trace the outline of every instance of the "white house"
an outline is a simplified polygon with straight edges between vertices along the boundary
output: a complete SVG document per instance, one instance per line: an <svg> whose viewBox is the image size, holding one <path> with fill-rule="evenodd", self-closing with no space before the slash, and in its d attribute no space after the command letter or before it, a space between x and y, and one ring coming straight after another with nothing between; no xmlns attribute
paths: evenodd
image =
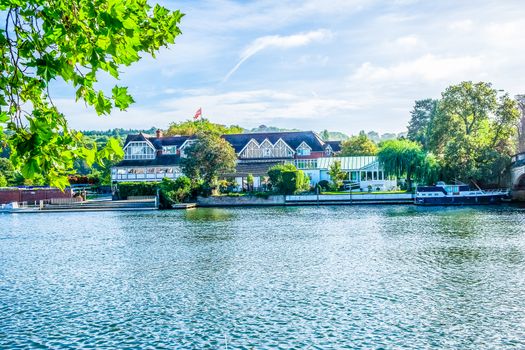
<svg viewBox="0 0 525 350"><path fill-rule="evenodd" d="M325 180L330 181L329 170L332 164L338 160L341 164L341 170L348 173L348 181L353 184L358 185L361 190L368 190L369 186L374 190L390 190L395 188L397 184L396 180L385 175L383 169L379 163L376 156L355 156L353 157L324 157L315 159L301 160L295 160L295 164L297 168L303 170L310 178L312 186L316 184L320 181Z"/></svg>

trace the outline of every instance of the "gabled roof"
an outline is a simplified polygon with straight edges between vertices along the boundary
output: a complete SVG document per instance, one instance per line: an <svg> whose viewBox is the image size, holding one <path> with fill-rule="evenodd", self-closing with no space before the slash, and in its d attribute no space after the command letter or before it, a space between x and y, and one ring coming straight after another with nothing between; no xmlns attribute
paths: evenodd
<svg viewBox="0 0 525 350"><path fill-rule="evenodd" d="M305 131L303 132L277 132L234 134L223 135L222 137L231 144L237 153L241 152L241 151L252 138L260 144L267 138L274 145L280 138L294 150L303 142L307 143L312 149L312 151L324 151L324 143L317 134L311 131Z"/></svg>
<svg viewBox="0 0 525 350"><path fill-rule="evenodd" d="M297 148L297 149L304 148L309 148L311 151L311 148L307 143L303 141Z"/></svg>
<svg viewBox="0 0 525 350"><path fill-rule="evenodd" d="M146 135L141 132L141 133L133 135L128 135L124 144L124 148L131 142L146 142L150 146L156 148L149 139L148 135Z"/></svg>
<svg viewBox="0 0 525 350"><path fill-rule="evenodd" d="M159 138L144 134L140 133L141 134L128 135L124 144L125 146L130 142L150 142L157 150L161 150L163 146L177 146L178 149L184 142L193 136L183 136L163 137Z"/></svg>
<svg viewBox="0 0 525 350"><path fill-rule="evenodd" d="M330 145L330 148L331 146L333 152L339 152L341 149L341 141L324 141L325 143L325 149L326 147L326 146Z"/></svg>
<svg viewBox="0 0 525 350"><path fill-rule="evenodd" d="M281 138L292 150L296 150L303 142L309 146L313 152L323 152L329 143L335 153L340 150L340 141L332 141L324 142L315 132L309 131L301 131L299 132L271 132L259 133L229 134L221 136L231 144L237 153L241 152L243 148L247 145L249 141L253 139L260 145L266 139L274 145ZM125 142L125 146L130 142L150 142L157 150L161 150L163 146L176 146L179 148L189 139L195 138L192 136L181 136L163 137L159 138L141 133L140 134L128 135Z"/></svg>
<svg viewBox="0 0 525 350"><path fill-rule="evenodd" d="M177 146L177 148L179 148L189 139L193 137L189 136L174 136L172 137L160 137L162 138L152 137L148 138L153 145L158 149L162 149L163 146Z"/></svg>

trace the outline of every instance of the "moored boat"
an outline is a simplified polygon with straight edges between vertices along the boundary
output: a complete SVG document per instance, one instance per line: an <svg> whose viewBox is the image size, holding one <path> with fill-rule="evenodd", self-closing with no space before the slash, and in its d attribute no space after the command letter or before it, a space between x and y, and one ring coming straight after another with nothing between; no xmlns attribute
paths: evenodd
<svg viewBox="0 0 525 350"><path fill-rule="evenodd" d="M439 182L435 185L431 186L417 186L414 202L417 205L470 205L493 204L498 204L510 198L509 191L505 189L491 190L471 189L467 184L458 184L450 185L443 182Z"/></svg>

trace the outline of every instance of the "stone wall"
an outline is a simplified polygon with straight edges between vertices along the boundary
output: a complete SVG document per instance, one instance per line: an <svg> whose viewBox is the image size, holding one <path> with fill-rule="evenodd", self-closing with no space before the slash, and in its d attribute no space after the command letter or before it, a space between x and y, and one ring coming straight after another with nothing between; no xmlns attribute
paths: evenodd
<svg viewBox="0 0 525 350"><path fill-rule="evenodd" d="M262 206L285 205L284 196L280 195L273 195L268 197L268 199L245 195L246 196L218 196L202 197L198 197L197 202L198 206L206 207L207 206Z"/></svg>

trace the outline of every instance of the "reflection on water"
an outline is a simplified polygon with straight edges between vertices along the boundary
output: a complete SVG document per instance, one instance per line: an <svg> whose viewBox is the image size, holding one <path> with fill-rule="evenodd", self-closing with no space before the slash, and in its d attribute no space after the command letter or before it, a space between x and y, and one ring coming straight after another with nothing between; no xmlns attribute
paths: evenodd
<svg viewBox="0 0 525 350"><path fill-rule="evenodd" d="M184 211L185 215L185 219L189 221L226 221L235 219L236 216L235 213L230 210L219 208L200 208L197 210L193 209Z"/></svg>
<svg viewBox="0 0 525 350"><path fill-rule="evenodd" d="M328 207L200 209L181 211L130 213L83 213L0 216L0 348L72 347L265 348L433 348L440 349L525 348L525 209L510 207L453 208L426 208L407 206L338 206Z"/></svg>

